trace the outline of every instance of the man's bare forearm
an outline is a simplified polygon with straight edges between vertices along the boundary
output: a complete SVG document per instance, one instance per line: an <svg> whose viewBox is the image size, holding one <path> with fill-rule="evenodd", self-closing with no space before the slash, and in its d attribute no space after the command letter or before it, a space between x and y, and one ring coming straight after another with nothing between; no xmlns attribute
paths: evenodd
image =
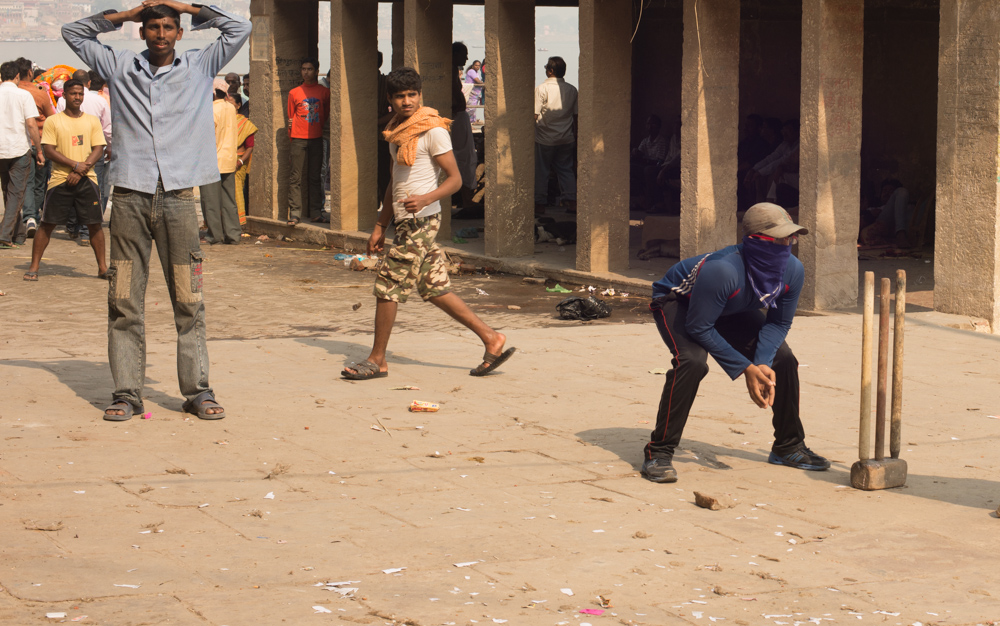
<svg viewBox="0 0 1000 626"><path fill-rule="evenodd" d="M105 15L104 17L113 24L120 25L126 22L135 21L139 21L139 16L143 9L153 6L160 5L171 7L179 13L184 14L196 15L200 10L200 8L187 4L170 0L146 0L143 4L128 10Z"/></svg>

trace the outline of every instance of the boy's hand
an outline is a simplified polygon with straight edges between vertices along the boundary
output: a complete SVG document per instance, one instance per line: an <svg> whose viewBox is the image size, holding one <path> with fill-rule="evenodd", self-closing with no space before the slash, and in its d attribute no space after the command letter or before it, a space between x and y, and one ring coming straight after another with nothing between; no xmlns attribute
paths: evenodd
<svg viewBox="0 0 1000 626"><path fill-rule="evenodd" d="M414 214L418 213L429 204L426 195L409 196L402 200L403 208L408 212Z"/></svg>
<svg viewBox="0 0 1000 626"><path fill-rule="evenodd" d="M367 246L367 253L370 255L382 252L384 248L385 234L385 229L380 224L376 224L372 234L369 239Z"/></svg>
<svg viewBox="0 0 1000 626"><path fill-rule="evenodd" d="M164 5L172 8L182 14L187 13L191 13L193 8L191 5L173 0L144 0L139 10L159 5Z"/></svg>
<svg viewBox="0 0 1000 626"><path fill-rule="evenodd" d="M77 171L73 171L68 174L67 179L67 185L71 186L75 186L82 179L81 175L76 172Z"/></svg>

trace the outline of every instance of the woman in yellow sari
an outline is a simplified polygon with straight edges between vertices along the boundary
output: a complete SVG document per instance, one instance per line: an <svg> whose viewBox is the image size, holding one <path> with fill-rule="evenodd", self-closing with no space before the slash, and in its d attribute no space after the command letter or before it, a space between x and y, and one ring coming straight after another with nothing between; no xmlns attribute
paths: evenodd
<svg viewBox="0 0 1000 626"><path fill-rule="evenodd" d="M235 173L235 179L236 195L240 224L245 226L246 220L246 206L244 192L244 186L251 162L254 144L254 135L258 129L247 117L237 114L238 144L237 152L238 160L238 168Z"/></svg>

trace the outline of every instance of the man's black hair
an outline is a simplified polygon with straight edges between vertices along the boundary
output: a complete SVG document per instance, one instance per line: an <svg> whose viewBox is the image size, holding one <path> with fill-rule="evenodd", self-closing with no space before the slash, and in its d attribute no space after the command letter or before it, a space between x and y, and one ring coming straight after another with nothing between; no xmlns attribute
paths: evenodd
<svg viewBox="0 0 1000 626"><path fill-rule="evenodd" d="M404 67L391 71L387 77L387 92L390 97L400 92L414 90L412 91L422 92L422 81L420 76L414 68Z"/></svg>
<svg viewBox="0 0 1000 626"><path fill-rule="evenodd" d="M85 89L84 83L77 79L71 79L66 81L63 87L64 96L68 92L70 88L78 86Z"/></svg>
<svg viewBox="0 0 1000 626"><path fill-rule="evenodd" d="M95 91L101 91L104 87L106 85L106 81L94 70L90 70L89 74L90 78L91 85L91 89Z"/></svg>
<svg viewBox="0 0 1000 626"><path fill-rule="evenodd" d="M384 59L383 58L383 53L380 51L378 51L378 67L381 68Z"/></svg>
<svg viewBox="0 0 1000 626"><path fill-rule="evenodd" d="M567 70L567 66L565 60L561 57L555 56L549 58L547 63L545 69L552 71L554 76L558 78L564 78Z"/></svg>
<svg viewBox="0 0 1000 626"><path fill-rule="evenodd" d="M8 61L0 64L0 80L5 81L15 80L19 73L16 63L12 61Z"/></svg>
<svg viewBox="0 0 1000 626"><path fill-rule="evenodd" d="M457 66L462 64L463 66L469 55L468 48L464 42L456 41L452 45L452 52L453 64ZM458 63L458 59L462 59L462 63Z"/></svg>
<svg viewBox="0 0 1000 626"><path fill-rule="evenodd" d="M45 70L41 68L37 68L33 70L32 75L32 80L36 79L37 78L41 75L45 73Z"/></svg>
<svg viewBox="0 0 1000 626"><path fill-rule="evenodd" d="M181 16L176 10L166 5L161 4L145 8L140 12L140 20L144 29L148 21L168 18L174 18L178 30L181 26Z"/></svg>
<svg viewBox="0 0 1000 626"><path fill-rule="evenodd" d="M90 72L82 68L75 71L72 76L72 79L79 81L82 84L86 84L86 82L90 82Z"/></svg>
<svg viewBox="0 0 1000 626"><path fill-rule="evenodd" d="M311 57L306 57L301 60L300 65L312 64L318 73L320 68L320 64L317 58Z"/></svg>
<svg viewBox="0 0 1000 626"><path fill-rule="evenodd" d="M31 61L23 57L20 57L14 60L14 61L22 80L33 80L33 65Z"/></svg>

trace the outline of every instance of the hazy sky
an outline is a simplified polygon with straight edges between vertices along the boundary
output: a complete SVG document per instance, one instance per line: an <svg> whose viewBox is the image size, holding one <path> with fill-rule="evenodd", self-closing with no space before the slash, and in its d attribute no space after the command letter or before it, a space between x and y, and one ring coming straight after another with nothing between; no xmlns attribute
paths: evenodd
<svg viewBox="0 0 1000 626"><path fill-rule="evenodd" d="M578 34L578 10L574 8L537 7L535 19L536 84L545 79L543 67L549 56L563 56L568 66L566 81L578 86L579 39ZM484 18L484 7L456 5L454 9L453 39L464 41L470 49L470 61L482 58L485 51ZM386 58L387 63L383 67L383 72L389 69L388 61L391 57L391 5L379 4L379 46Z"/></svg>

